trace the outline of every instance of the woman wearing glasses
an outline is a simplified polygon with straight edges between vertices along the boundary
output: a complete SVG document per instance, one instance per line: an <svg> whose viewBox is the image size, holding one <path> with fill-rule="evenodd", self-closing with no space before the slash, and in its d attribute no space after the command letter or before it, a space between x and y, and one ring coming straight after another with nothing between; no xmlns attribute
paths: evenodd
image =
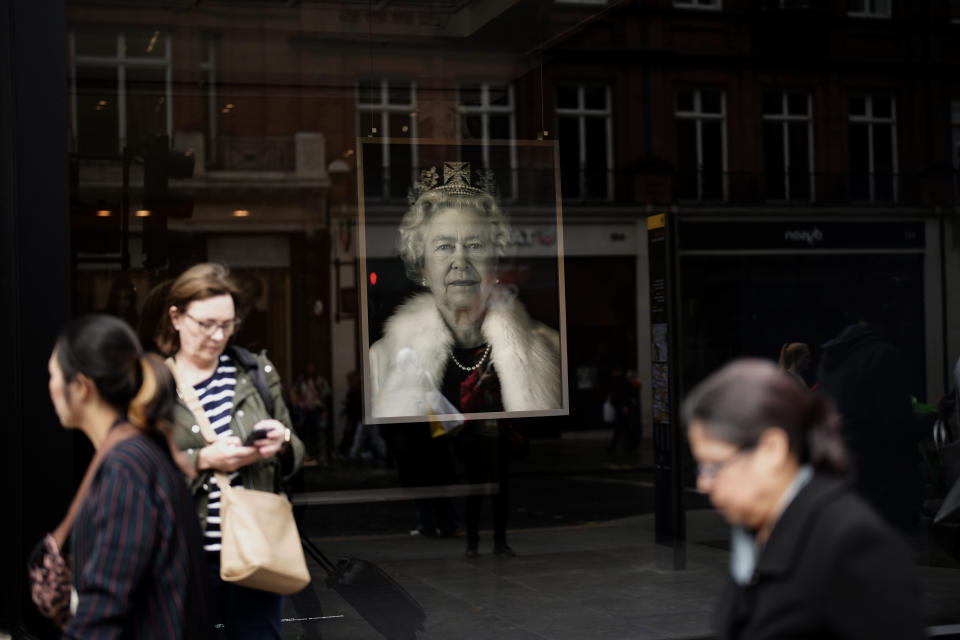
<svg viewBox="0 0 960 640"><path fill-rule="evenodd" d="M282 481L293 475L303 463L304 447L292 432L289 412L282 398L280 379L272 363L263 355L257 356L257 365L265 374L274 406L271 416L251 377L228 345L237 328L236 302L240 292L224 266L217 264L198 264L181 274L172 284L166 298L167 313L161 321L157 344L172 359L167 363L176 370L179 384L192 386L217 437L214 442L208 443L196 418L181 399L175 411L176 441L197 469L197 478L187 480L197 505L209 567L216 622L223 624L229 638L269 639L281 637L282 596L224 582L219 578L220 544L219 490L212 473L220 471L228 474L231 485L274 492ZM258 439L247 440L255 432L260 432Z"/></svg>
<svg viewBox="0 0 960 640"><path fill-rule="evenodd" d="M742 359L725 367L692 390L682 407L691 450L698 464L697 486L732 526L730 579L719 606L717 637L723 639L795 638L825 638L918 639L924 637L919 583L906 545L870 508L850 491L842 477L848 465L840 434L840 418L828 401L807 391L771 362Z"/></svg>

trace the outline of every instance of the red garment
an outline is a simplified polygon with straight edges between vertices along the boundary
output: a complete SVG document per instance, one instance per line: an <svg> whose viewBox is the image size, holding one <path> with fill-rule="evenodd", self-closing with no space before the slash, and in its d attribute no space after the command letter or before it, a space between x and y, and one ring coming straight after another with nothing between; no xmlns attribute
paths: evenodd
<svg viewBox="0 0 960 640"><path fill-rule="evenodd" d="M465 413L472 413L484 411L491 407L497 407L502 406L500 383L495 371L491 368L478 368L474 370L460 383L460 410Z"/></svg>

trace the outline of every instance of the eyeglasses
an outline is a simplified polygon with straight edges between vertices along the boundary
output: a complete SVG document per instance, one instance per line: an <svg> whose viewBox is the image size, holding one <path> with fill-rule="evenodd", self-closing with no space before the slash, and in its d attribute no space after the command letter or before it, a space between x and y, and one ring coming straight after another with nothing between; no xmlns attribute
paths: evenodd
<svg viewBox="0 0 960 640"><path fill-rule="evenodd" d="M200 320L183 311L183 315L191 319L197 326L201 333L208 336L216 333L217 329L221 330L225 336L230 335L238 329L240 322L237 318L221 323Z"/></svg>
<svg viewBox="0 0 960 640"><path fill-rule="evenodd" d="M711 480L715 479L722 469L739 458L746 454L752 453L754 449L753 445L739 449L721 461L701 463L697 463L697 477L707 480Z"/></svg>

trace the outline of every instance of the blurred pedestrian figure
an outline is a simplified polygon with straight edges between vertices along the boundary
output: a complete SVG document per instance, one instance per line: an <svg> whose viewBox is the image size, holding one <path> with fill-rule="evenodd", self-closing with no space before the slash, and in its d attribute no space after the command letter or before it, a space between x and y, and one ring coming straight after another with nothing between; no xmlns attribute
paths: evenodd
<svg viewBox="0 0 960 640"><path fill-rule="evenodd" d="M363 412L363 401L360 377L356 371L351 371L346 375L347 385L347 390L341 412L344 422L343 432L338 447L338 454L344 459L348 458L356 435L357 425L362 424Z"/></svg>
<svg viewBox="0 0 960 640"><path fill-rule="evenodd" d="M79 598L75 614L65 626L63 638L207 638L211 630L201 536L192 500L181 474L195 472L173 444L170 424L177 395L170 373L157 355L144 355L132 329L124 322L112 316L96 315L76 319L61 332L49 362L49 391L60 422L66 427L81 429L98 451L90 468L95 470L72 528L73 576Z"/></svg>
<svg viewBox="0 0 960 640"><path fill-rule="evenodd" d="M494 555L508 558L517 555L508 544L506 535L509 499L509 469L511 441L507 432L508 421L479 419L468 421L455 437L455 450L465 467L467 482L472 485L486 485L494 490L491 495L494 539L493 550ZM460 381L457 388L451 386L445 390L447 397L459 397L458 407L462 412L477 413L499 410L503 406L500 383L492 362L488 361L485 366L475 367ZM477 492L468 496L466 502L466 556L474 559L479 553L479 526L484 494ZM479 348L474 355L475 362L481 354Z"/></svg>
<svg viewBox="0 0 960 640"><path fill-rule="evenodd" d="M607 400L613 409L612 418L613 435L606 449L607 453L614 453L618 451L619 446L624 445L626 449L631 451L636 448L636 438L632 431L630 421L631 415L636 416L636 402L638 402L638 396L635 388L624 374L623 369L618 366L611 371ZM609 410L605 407L605 422L610 416Z"/></svg>
<svg viewBox="0 0 960 640"><path fill-rule="evenodd" d="M627 420L628 424L628 450L632 451L636 449L642 441L642 407L641 403L642 383L639 379L635 370L627 370L626 374L626 378L630 385Z"/></svg>
<svg viewBox="0 0 960 640"><path fill-rule="evenodd" d="M256 273L248 272L243 272L233 275L234 281L238 289L236 314L240 321L237 332L233 337L233 344L239 345L255 353L260 352L268 348L270 330L267 311L269 310L264 299L265 288L261 279Z"/></svg>
<svg viewBox="0 0 960 640"><path fill-rule="evenodd" d="M833 399L844 421L843 436L853 464L855 490L889 522L902 531L910 531L918 521L923 498L923 484L917 443L920 435L913 413L906 371L906 364L900 352L873 325L862 322L847 327L835 338L822 345L820 366L818 374L818 390Z"/></svg>
<svg viewBox="0 0 960 640"><path fill-rule="evenodd" d="M359 463L372 462L378 464L386 464L388 454L386 444L380 433L378 425L374 424L365 424L362 419L362 400L360 376L354 371L347 375L348 387L343 413L346 419L346 428L344 433L342 450L346 444L347 456L352 462Z"/></svg>
<svg viewBox="0 0 960 640"><path fill-rule="evenodd" d="M811 357L810 350L807 344L798 342L792 343L785 343L780 350L779 359L779 364L780 370L793 376L804 388L809 388L804 375L809 368L811 363Z"/></svg>
<svg viewBox="0 0 960 640"><path fill-rule="evenodd" d="M904 541L855 494L850 491L841 477L848 464L840 434L840 419L827 398L807 392L769 361L740 360L725 367L695 387L684 401L682 412L697 470L697 486L732 526L730 579L719 603L716 632L718 640L784 638L817 640L822 639L920 640L925 637L919 580Z"/></svg>
<svg viewBox="0 0 960 640"><path fill-rule="evenodd" d="M101 312L120 318L133 328L138 327L139 317L137 309L137 299L136 288L132 281L125 274L117 277L112 281L106 306Z"/></svg>
<svg viewBox="0 0 960 640"><path fill-rule="evenodd" d="M451 448L451 436L432 437L429 425L425 423L405 423L390 426L392 448L396 463L399 485L406 488L447 486L457 482L457 473ZM416 498L415 505L417 518L415 527L409 531L411 535L429 537L449 537L457 534L458 520L455 502L451 497Z"/></svg>
<svg viewBox="0 0 960 640"><path fill-rule="evenodd" d="M332 393L329 383L317 373L315 363L308 362L302 375L296 379L290 390L292 404L291 413L294 419L294 424L307 449L308 457L304 465L319 464L325 466L327 462L328 451L329 415L329 403Z"/></svg>
<svg viewBox="0 0 960 640"><path fill-rule="evenodd" d="M161 321L166 314L166 298L173 280L167 279L151 288L145 299L137 328L138 337L142 346L145 351L161 353L157 343Z"/></svg>

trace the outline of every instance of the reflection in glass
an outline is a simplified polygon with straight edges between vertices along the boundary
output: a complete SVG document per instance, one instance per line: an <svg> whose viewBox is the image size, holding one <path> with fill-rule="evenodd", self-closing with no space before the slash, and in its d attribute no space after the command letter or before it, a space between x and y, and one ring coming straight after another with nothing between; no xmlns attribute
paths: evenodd
<svg viewBox="0 0 960 640"><path fill-rule="evenodd" d="M408 105L413 103L412 94L412 85L408 82L399 83L395 82L390 82L388 88L388 102L392 105Z"/></svg>
<svg viewBox="0 0 960 640"><path fill-rule="evenodd" d="M701 111L704 113L721 114L723 111L722 92L715 90L705 90L700 92L701 102Z"/></svg>
<svg viewBox="0 0 960 640"><path fill-rule="evenodd" d="M168 105L166 103L166 71L162 68L147 68L129 67L126 73L126 84L127 90L126 101L127 143L131 150L137 153L143 150L151 137L166 134L166 118Z"/></svg>
<svg viewBox="0 0 960 640"><path fill-rule="evenodd" d="M368 80L362 80L358 82L358 102L362 104L379 104L381 101L381 92L380 83Z"/></svg>
<svg viewBox="0 0 960 640"><path fill-rule="evenodd" d="M869 136L868 125L851 125L849 132L850 164L852 198L860 200L870 200L870 179Z"/></svg>
<svg viewBox="0 0 960 640"><path fill-rule="evenodd" d="M558 120L558 134L560 162L561 188L564 198L579 198L583 195L580 183L581 166L579 148L579 124L577 118L561 117Z"/></svg>
<svg viewBox="0 0 960 640"><path fill-rule="evenodd" d="M766 121L764 125L764 170L766 198L776 200L787 199L785 175L783 164L784 152L786 141L783 134L783 125L778 122Z"/></svg>
<svg viewBox="0 0 960 640"><path fill-rule="evenodd" d="M578 89L576 85L562 85L557 88L557 107L573 109L579 108Z"/></svg>
<svg viewBox="0 0 960 640"><path fill-rule="evenodd" d="M702 198L706 200L719 200L724 198L724 185L722 125L721 121L714 120L702 122L702 151L703 155L702 168Z"/></svg>
<svg viewBox="0 0 960 640"><path fill-rule="evenodd" d="M77 67L75 105L77 128L75 135L77 142L77 149L80 153L111 154L119 153L119 137L117 71L114 67Z"/></svg>
<svg viewBox="0 0 960 640"><path fill-rule="evenodd" d="M698 141L696 120L677 120L677 182L676 189L679 198L694 199L699 197L699 166L697 150Z"/></svg>
<svg viewBox="0 0 960 640"><path fill-rule="evenodd" d="M584 108L594 110L604 110L608 109L606 88L604 86L592 85L586 85L584 88Z"/></svg>
<svg viewBox="0 0 960 640"><path fill-rule="evenodd" d="M117 56L117 37L116 33L110 32L86 31L78 31L73 34L74 40L75 54L82 56L106 56L113 57Z"/></svg>
<svg viewBox="0 0 960 640"><path fill-rule="evenodd" d="M481 85L477 83L465 83L460 86L459 94L460 96L460 104L466 106L480 106L482 103L482 94Z"/></svg>
<svg viewBox="0 0 960 640"><path fill-rule="evenodd" d="M478 115L470 115L468 114L461 117L461 135L463 139L482 139L483 135L482 121L482 117Z"/></svg>
<svg viewBox="0 0 960 640"><path fill-rule="evenodd" d="M490 85L489 94L490 92L490 104L493 106L511 106L511 102L510 87L506 85Z"/></svg>
<svg viewBox="0 0 960 640"><path fill-rule="evenodd" d="M568 90L576 90L576 108L557 108L558 122L558 138L560 149L563 194L565 198L609 199L612 195L611 152L612 148L609 101L609 88L603 85L581 85L573 87L558 86L558 102L571 99L561 97ZM576 174L577 180L571 183L571 177Z"/></svg>
<svg viewBox="0 0 960 640"><path fill-rule="evenodd" d="M809 94L805 93L791 92L787 92L788 112L792 115L805 115L809 113Z"/></svg>
<svg viewBox="0 0 960 640"><path fill-rule="evenodd" d="M783 106L782 93L777 91L765 91L763 95L763 111L765 115L783 114Z"/></svg>
<svg viewBox="0 0 960 640"><path fill-rule="evenodd" d="M124 37L125 49L124 55L127 57L143 57L162 58L166 55L165 48L166 39L158 29L152 32L127 32Z"/></svg>

